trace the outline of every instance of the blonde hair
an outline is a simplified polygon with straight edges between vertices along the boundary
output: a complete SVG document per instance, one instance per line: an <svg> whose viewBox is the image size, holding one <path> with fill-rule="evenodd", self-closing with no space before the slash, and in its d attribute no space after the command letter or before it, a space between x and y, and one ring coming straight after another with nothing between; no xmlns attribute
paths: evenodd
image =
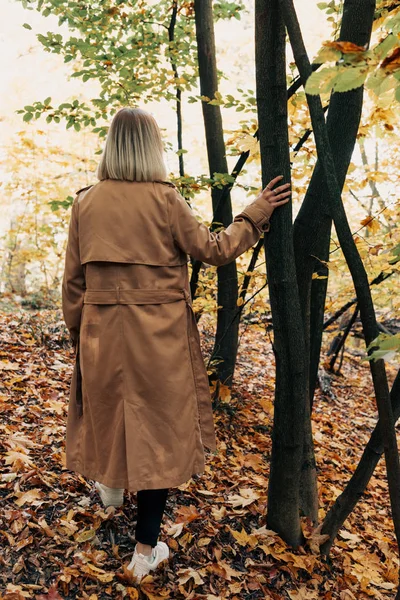
<svg viewBox="0 0 400 600"><path fill-rule="evenodd" d="M97 169L97 176L99 180L110 179L133 181L146 181L165 180L167 176L166 168L163 157L163 146L159 128L154 118L144 110L136 108L122 108L115 115L111 123L102 157Z"/></svg>

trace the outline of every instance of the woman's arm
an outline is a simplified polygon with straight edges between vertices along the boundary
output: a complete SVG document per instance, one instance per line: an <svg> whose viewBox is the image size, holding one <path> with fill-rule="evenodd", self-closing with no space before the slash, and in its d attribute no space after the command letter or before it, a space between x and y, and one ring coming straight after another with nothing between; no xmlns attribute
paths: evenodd
<svg viewBox="0 0 400 600"><path fill-rule="evenodd" d="M65 267L62 285L62 307L65 323L70 333L70 337L74 346L77 342L79 333L84 293L86 289L84 271L80 261L79 242L78 203L76 198L72 206L71 217L69 227L69 232L65 258Z"/></svg>
<svg viewBox="0 0 400 600"><path fill-rule="evenodd" d="M211 232L207 226L199 222L184 199L175 189L168 191L169 217L172 235L178 246L185 252L194 258L208 264L220 266L231 262L257 242L263 232L268 231L270 226L269 219L275 207L288 202L289 193L287 184L272 190L272 185L281 179L280 177L273 180L260 194L255 201L250 204L239 214L235 217L233 222L225 229L217 233Z"/></svg>

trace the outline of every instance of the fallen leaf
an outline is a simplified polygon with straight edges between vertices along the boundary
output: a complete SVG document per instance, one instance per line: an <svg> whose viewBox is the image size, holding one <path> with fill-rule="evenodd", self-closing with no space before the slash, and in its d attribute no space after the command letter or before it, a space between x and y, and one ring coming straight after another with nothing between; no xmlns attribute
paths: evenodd
<svg viewBox="0 0 400 600"><path fill-rule="evenodd" d="M258 540L257 536L247 534L247 532L243 529L239 532L229 528L233 536L239 544L239 545L244 547L248 545L252 547L253 548L257 546L258 544Z"/></svg>
<svg viewBox="0 0 400 600"><path fill-rule="evenodd" d="M17 500L14 500L14 503L21 507L22 506L27 503L32 503L42 497L42 493L40 489L39 488L35 488L35 489L28 490L28 491L20 495Z"/></svg>
<svg viewBox="0 0 400 600"><path fill-rule="evenodd" d="M194 505L188 506L181 506L176 513L177 517L175 520L175 523L188 523L196 519L200 518L200 515Z"/></svg>
<svg viewBox="0 0 400 600"><path fill-rule="evenodd" d="M189 568L190 569L182 569L178 570L178 583L181 585L185 584L185 583L191 579L195 580L194 581L194 586L200 585L204 583L203 579L197 571L193 569Z"/></svg>
<svg viewBox="0 0 400 600"><path fill-rule="evenodd" d="M238 491L240 491L240 495L236 494L230 496L227 501L235 508L238 507L246 507L254 502L259 499L259 495L253 489L249 488L242 488Z"/></svg>

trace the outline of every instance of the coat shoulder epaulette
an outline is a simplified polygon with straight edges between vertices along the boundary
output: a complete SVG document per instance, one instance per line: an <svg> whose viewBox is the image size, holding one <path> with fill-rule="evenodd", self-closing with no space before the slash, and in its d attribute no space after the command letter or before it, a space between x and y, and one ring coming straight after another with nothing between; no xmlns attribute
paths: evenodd
<svg viewBox="0 0 400 600"><path fill-rule="evenodd" d="M87 186L83 188L82 188L76 192L76 195L83 191L90 189L92 186L93 188L93 184L88 186Z"/></svg>
<svg viewBox="0 0 400 600"><path fill-rule="evenodd" d="M171 182L161 180L157 180L156 182L155 180L155 183L159 183L173 188L176 189L176 186Z"/></svg>

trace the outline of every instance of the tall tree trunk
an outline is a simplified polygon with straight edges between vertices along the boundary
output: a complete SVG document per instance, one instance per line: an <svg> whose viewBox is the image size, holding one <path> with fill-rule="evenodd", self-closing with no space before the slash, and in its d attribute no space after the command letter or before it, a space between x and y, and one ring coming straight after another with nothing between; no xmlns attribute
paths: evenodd
<svg viewBox="0 0 400 600"><path fill-rule="evenodd" d="M218 288L218 309L216 338L212 357L215 362L216 378L225 385L231 385L236 361L238 342L238 328L239 320L234 318L237 309L238 291L238 282L236 262L217 268ZM212 0L194 0L200 84L201 94L211 99L215 97L218 87ZM215 173L227 173L228 171L220 107L203 101L202 106L205 129L208 160L210 176L212 179ZM224 202L219 202L223 189L212 187L212 201L215 226L222 224L226 228L233 220L231 201L229 193L224 196Z"/></svg>
<svg viewBox="0 0 400 600"><path fill-rule="evenodd" d="M316 384L322 339L324 312L329 271L320 260L328 263L332 222L327 205L328 192L323 169L318 160L310 182L306 195L294 224L294 241L297 277L303 320L305 324L306 351L309 358L309 393L311 407ZM363 102L363 87L350 92L332 95L327 118L328 134L332 149L339 186L342 190L353 152L360 121ZM350 41L361 46L368 44L370 40L375 7L375 0L345 0L339 40ZM301 486L301 511L315 521L318 505L314 451L311 427L307 418L305 425L305 442ZM327 279L311 279L314 271Z"/></svg>
<svg viewBox="0 0 400 600"><path fill-rule="evenodd" d="M341 191L338 183L320 97L306 95L314 133L318 156L323 166L328 192L328 205L332 215L340 244L351 274L357 297L366 345L369 345L378 335L378 328L367 275L349 226L341 197ZM395 532L398 545L400 545L400 466L395 427L384 363L382 359L369 361L380 422L385 455L390 501ZM280 0L281 7L297 67L304 84L312 72L292 0ZM397 596L400 597L400 587Z"/></svg>
<svg viewBox="0 0 400 600"><path fill-rule="evenodd" d="M297 286L292 238L292 205L288 203L274 212L270 233L266 234L265 245L269 290L274 332L273 348L276 360L276 381L270 476L268 494L267 521L269 527L279 533L290 545L297 546L302 543L299 510L299 484L303 442L303 429L297 425L303 421L307 398L305 385L306 375L303 328ZM285 31L277 0L256 0L255 9L256 85L263 187L275 176L282 174L285 182L290 182L290 165L287 120L287 100L285 62Z"/></svg>

